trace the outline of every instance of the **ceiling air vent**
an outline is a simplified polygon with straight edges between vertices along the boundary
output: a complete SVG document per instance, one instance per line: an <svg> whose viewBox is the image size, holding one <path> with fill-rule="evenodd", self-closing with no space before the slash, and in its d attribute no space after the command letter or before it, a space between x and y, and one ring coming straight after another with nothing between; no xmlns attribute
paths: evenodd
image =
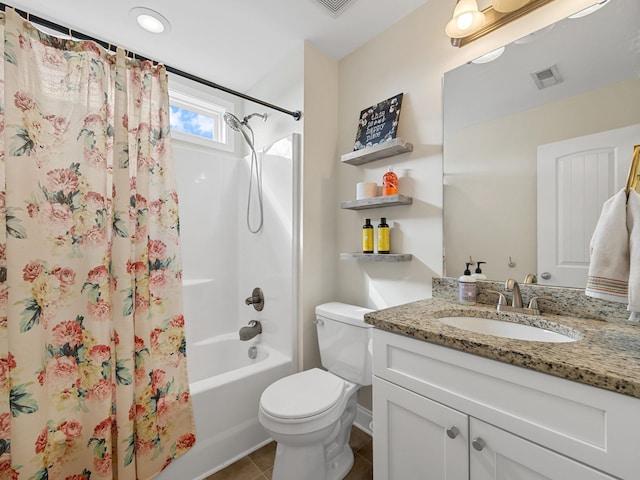
<svg viewBox="0 0 640 480"><path fill-rule="evenodd" d="M543 89L561 83L563 80L562 76L559 73L556 65L537 72L531 74L532 77L538 89Z"/></svg>
<svg viewBox="0 0 640 480"><path fill-rule="evenodd" d="M315 0L318 4L322 6L334 17L339 16L347 7L347 6L352 3L356 0Z"/></svg>

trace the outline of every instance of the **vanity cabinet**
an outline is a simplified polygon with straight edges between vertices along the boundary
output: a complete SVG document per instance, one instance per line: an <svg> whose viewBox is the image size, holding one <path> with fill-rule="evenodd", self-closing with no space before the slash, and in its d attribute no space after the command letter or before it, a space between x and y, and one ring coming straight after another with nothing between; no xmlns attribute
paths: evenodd
<svg viewBox="0 0 640 480"><path fill-rule="evenodd" d="M573 479L578 480L615 480L615 478L522 438L474 418L469 417L469 429L471 441L471 447L469 451L470 463L469 480L546 480L550 479L565 480Z"/></svg>
<svg viewBox="0 0 640 480"><path fill-rule="evenodd" d="M374 426L374 480L428 479L517 480L637 480L640 470L640 443L635 440L640 428L640 400L635 398L404 336L375 329L373 342L374 356L373 404Z"/></svg>
<svg viewBox="0 0 640 480"><path fill-rule="evenodd" d="M468 458L468 421L466 415L415 393L374 376L373 384L374 398L373 410L374 414L374 476L375 480L415 479L468 480L469 463Z"/></svg>

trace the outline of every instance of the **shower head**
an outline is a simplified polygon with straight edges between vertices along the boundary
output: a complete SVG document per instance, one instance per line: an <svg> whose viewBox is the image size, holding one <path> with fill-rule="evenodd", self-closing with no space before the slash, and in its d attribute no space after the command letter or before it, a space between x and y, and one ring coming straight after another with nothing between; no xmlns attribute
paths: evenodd
<svg viewBox="0 0 640 480"><path fill-rule="evenodd" d="M223 117L227 125L235 131L240 132L242 127L245 126L249 128L251 127L247 124L252 117L257 116L262 118L263 122L266 122L267 118L267 114L253 113L244 117L242 121L237 117L233 114L229 112L225 112Z"/></svg>
<svg viewBox="0 0 640 480"><path fill-rule="evenodd" d="M227 125L235 131L240 132L241 128L244 123L244 121L240 121L236 116L229 112L225 112L223 117Z"/></svg>

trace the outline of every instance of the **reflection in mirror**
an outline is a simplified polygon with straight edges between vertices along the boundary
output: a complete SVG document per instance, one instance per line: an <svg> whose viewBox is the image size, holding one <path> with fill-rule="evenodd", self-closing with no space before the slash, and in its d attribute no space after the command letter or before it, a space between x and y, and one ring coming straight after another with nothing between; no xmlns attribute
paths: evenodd
<svg viewBox="0 0 640 480"><path fill-rule="evenodd" d="M577 19L568 18L508 45L502 55L492 62L481 64L470 63L446 73L444 79L444 227L445 276L460 276L468 259L488 262L482 267L489 280L512 278L522 282L528 273L536 274L539 283L584 287L587 276L567 279L553 270L558 266L570 271L588 266L588 244L603 202L624 186L632 156L633 144L640 144L640 41L637 24L640 13L640 3L636 0L615 0L593 14ZM538 171L539 154L543 155L551 156L551 177L548 166ZM540 201L551 213L537 209ZM612 144L607 134L613 135L616 145ZM547 231L549 222L558 227ZM537 253L542 247L544 259Z"/></svg>

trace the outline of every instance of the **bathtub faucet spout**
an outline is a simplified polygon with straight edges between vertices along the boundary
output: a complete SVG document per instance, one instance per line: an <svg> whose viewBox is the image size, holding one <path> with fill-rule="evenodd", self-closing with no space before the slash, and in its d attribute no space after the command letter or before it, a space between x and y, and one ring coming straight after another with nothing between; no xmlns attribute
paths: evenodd
<svg viewBox="0 0 640 480"><path fill-rule="evenodd" d="M239 337L241 341L245 341L249 340L253 338L257 335L262 333L262 327L260 322L256 320L252 320L249 322L249 326L241 327L239 333Z"/></svg>

